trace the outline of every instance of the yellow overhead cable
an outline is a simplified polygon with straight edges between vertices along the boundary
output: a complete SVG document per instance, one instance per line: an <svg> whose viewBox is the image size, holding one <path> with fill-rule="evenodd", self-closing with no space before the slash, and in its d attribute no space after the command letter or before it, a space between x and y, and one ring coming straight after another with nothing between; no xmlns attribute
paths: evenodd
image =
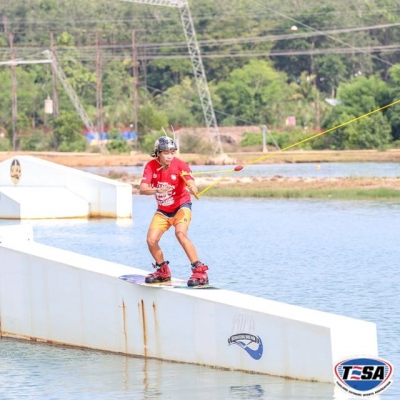
<svg viewBox="0 0 400 400"><path fill-rule="evenodd" d="M225 174L210 185L198 193L198 197L202 195L222 180L234 172L239 171L245 167L256 163L274 155L274 154L282 152L313 139L317 137L321 136L334 130L342 127L370 115L392 106L400 102L400 100L396 100L396 101L355 118L334 127L319 133L288 146L282 149L277 150L254 160L245 164L236 166L235 168L228 170L212 171L196 172L192 172L192 175L200 175L205 174L225 172Z"/></svg>

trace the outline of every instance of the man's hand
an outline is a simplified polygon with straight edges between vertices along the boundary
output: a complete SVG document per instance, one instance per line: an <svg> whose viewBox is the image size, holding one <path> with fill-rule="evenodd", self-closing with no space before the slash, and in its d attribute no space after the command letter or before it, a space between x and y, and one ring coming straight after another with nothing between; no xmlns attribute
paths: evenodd
<svg viewBox="0 0 400 400"><path fill-rule="evenodd" d="M158 186L156 193L163 194L165 194L174 189L174 186L170 185L165 185L167 186L159 187Z"/></svg>
<svg viewBox="0 0 400 400"><path fill-rule="evenodd" d="M196 196L198 193L198 189L194 183L193 181L188 181L188 183L186 187L186 188L191 194Z"/></svg>
<svg viewBox="0 0 400 400"><path fill-rule="evenodd" d="M175 189L175 187L171 185L167 185L162 187L156 188L149 185L143 182L140 186L139 190L139 194L144 195L148 195L165 194Z"/></svg>
<svg viewBox="0 0 400 400"><path fill-rule="evenodd" d="M185 182L186 188L187 191L192 194L197 198L195 199L199 199L198 192L198 190L194 183L195 182L191 179L189 180L185 178L185 175L188 175L188 173L185 173L183 170L181 174L182 175L180 175L184 182Z"/></svg>

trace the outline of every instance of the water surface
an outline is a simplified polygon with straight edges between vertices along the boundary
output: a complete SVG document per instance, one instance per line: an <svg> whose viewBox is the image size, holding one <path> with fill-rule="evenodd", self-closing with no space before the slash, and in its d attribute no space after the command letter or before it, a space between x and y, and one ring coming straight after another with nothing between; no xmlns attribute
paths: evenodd
<svg viewBox="0 0 400 400"><path fill-rule="evenodd" d="M353 162L355 163L296 163L290 164L286 163L280 164L258 164L246 166L243 170L234 173L232 176L242 177L249 176L273 176L277 175L285 177L301 177L308 178L315 177L319 178L334 177L400 177L400 163ZM116 167L93 167L79 168L82 170L100 175L107 176L110 171L122 172L137 176L141 176L143 170L143 166L120 166ZM203 173L198 176L207 176L206 172L214 175L213 171L224 171L232 169L235 166L209 166L195 165L190 167L194 173Z"/></svg>
<svg viewBox="0 0 400 400"><path fill-rule="evenodd" d="M388 202L208 198L204 196L193 204L194 215L190 233L202 260L210 266L210 280L217 282L234 281L230 289L252 295L370 321L377 324L379 353L396 367L400 366L400 324L398 306L400 302L400 248L399 244L400 222L400 203ZM329 399L342 397L334 385L287 380L279 378L143 359L111 354L3 339L0 343L1 399L42 399L304 399ZM155 208L154 198L148 196L133 196L133 221L99 220L49 220L26 222L33 225L35 240L49 245L151 271L151 259L146 247L145 238L148 225ZM175 276L186 280L190 274L189 263L171 231L163 237L161 244ZM395 371L394 384L380 397L384 399L400 399L400 390ZM14 223L10 221L1 221L0 225Z"/></svg>

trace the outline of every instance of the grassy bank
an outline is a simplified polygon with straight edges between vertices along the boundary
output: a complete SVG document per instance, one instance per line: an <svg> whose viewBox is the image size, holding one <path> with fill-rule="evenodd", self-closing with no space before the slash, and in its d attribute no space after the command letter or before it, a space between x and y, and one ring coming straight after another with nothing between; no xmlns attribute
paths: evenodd
<svg viewBox="0 0 400 400"><path fill-rule="evenodd" d="M265 198L306 199L349 200L400 200L400 190L398 189L383 188L365 189L356 188L340 189L307 189L303 190L299 189L251 189L237 186L235 187L222 187L214 188L206 192L203 196L218 197L242 197Z"/></svg>
<svg viewBox="0 0 400 400"><path fill-rule="evenodd" d="M295 151L271 151L268 153L250 153L231 153L230 156L236 159L238 163L245 164L259 159L261 163L304 163L347 162L400 162L400 149L393 149L385 151L373 150L351 150L335 151L331 150L311 151L293 150Z"/></svg>
<svg viewBox="0 0 400 400"><path fill-rule="evenodd" d="M270 198L298 198L324 199L357 200L400 200L400 178L380 178L358 177L326 178L306 178L284 177L275 176L271 177L255 178L245 181L239 179L228 181L224 184L219 184L206 191L203 195L226 197L247 197ZM205 182L199 182L199 186L202 190L210 186L212 182L205 184Z"/></svg>
<svg viewBox="0 0 400 400"><path fill-rule="evenodd" d="M275 198L298 199L302 198L336 200L400 200L400 177L396 178L345 177L337 178L310 178L292 177L270 176L271 177L238 178L228 177L212 186L218 178L197 178L196 182L200 192L206 189L205 193L200 196L221 197L232 197ZM121 176L115 175L111 175L115 179L132 184L133 189L133 193L137 194L140 182L140 177L136 177L125 174Z"/></svg>

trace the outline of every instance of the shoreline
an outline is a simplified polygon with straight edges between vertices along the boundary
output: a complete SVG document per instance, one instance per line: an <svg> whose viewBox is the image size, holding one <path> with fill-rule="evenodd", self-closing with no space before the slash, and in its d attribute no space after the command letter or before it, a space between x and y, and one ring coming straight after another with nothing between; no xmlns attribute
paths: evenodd
<svg viewBox="0 0 400 400"><path fill-rule="evenodd" d="M207 189L221 177L194 177L200 192L206 188L205 196L281 198L306 198L359 200L363 199L400 200L400 176L395 178L377 177L304 178L300 177L284 177L277 175L264 177L237 177L227 176L209 190ZM254 160L261 160L256 164L279 163L304 163L345 162L387 162L400 163L400 149L382 152L374 150L354 151L296 151L276 153L231 153L231 155L220 155L214 159L214 165L226 165L252 164ZM152 158L148 155L140 153L132 153L128 155L103 155L96 153L64 153L0 152L0 162L12 158L24 155L33 156L69 167L75 168L84 167L101 167L142 166ZM132 193L137 194L141 176L135 176L110 170L109 174L104 177L118 180L132 185ZM211 165L210 158L204 155L194 154L182 154L178 156L190 165Z"/></svg>
<svg viewBox="0 0 400 400"><path fill-rule="evenodd" d="M400 177L395 178L369 177L328 177L320 178L284 177L277 175L265 177L227 177L220 181L218 177L210 177L194 178L200 193L205 190L204 196L217 197L245 197L268 198L299 198L361 200L400 200ZM138 194L141 177L123 173L119 174L114 172L112 176L105 176L132 185L132 194Z"/></svg>
<svg viewBox="0 0 400 400"><path fill-rule="evenodd" d="M177 156L190 165L226 165L249 164L284 163L314 163L337 162L396 162L400 163L400 149L392 149L387 151L369 150L356 150L334 151L330 150L316 151L271 151L266 153L258 152L251 152L229 153L214 156L199 154L190 154L182 153ZM136 152L131 152L130 154L112 155L104 155L97 153L71 153L49 152L0 152L0 162L12 158L29 155L70 167L94 167L141 166L152 159L148 154Z"/></svg>

